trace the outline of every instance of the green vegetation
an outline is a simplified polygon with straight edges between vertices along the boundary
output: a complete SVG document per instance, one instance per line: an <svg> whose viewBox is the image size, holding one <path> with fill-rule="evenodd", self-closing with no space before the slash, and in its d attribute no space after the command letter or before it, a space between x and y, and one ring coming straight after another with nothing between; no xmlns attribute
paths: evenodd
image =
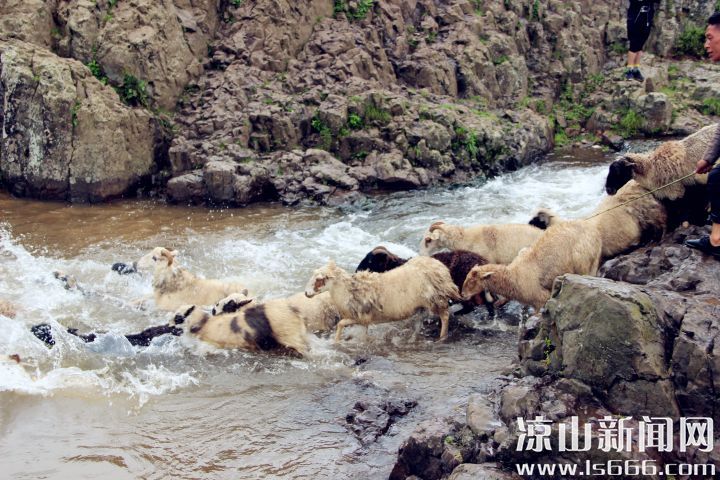
<svg viewBox="0 0 720 480"><path fill-rule="evenodd" d="M74 129L78 125L77 114L81 105L81 104L77 99L71 108L71 123Z"/></svg>
<svg viewBox="0 0 720 480"><path fill-rule="evenodd" d="M593 113L594 109L587 107L576 97L573 85L568 82L565 86L559 100L553 107L553 111L550 118L555 127L555 145L561 147L571 143L574 139L582 130L587 121ZM557 120L558 116L564 119L565 127L558 125ZM589 87L583 85L583 92Z"/></svg>
<svg viewBox="0 0 720 480"><path fill-rule="evenodd" d="M544 345L543 349L544 357L544 363L546 367L550 367L551 359L550 355L554 349L554 348L551 341L549 337L546 336L544 340Z"/></svg>
<svg viewBox="0 0 720 480"><path fill-rule="evenodd" d="M376 0L359 0L356 7L354 8L349 7L347 3L343 0L334 0L334 13L337 14L343 13L351 20L360 20L364 19L374 6Z"/></svg>
<svg viewBox="0 0 720 480"><path fill-rule="evenodd" d="M617 133L624 137L630 137L637 136L644 124L644 120L635 110L629 109L622 115L618 126L616 129Z"/></svg>
<svg viewBox="0 0 720 480"><path fill-rule="evenodd" d="M471 0L472 5L473 4L475 12L478 15L483 15L484 13L484 0Z"/></svg>
<svg viewBox="0 0 720 480"><path fill-rule="evenodd" d="M685 55L698 58L702 58L705 54L704 44L705 40L704 33L704 29L693 24L687 24L675 44L675 52L679 55Z"/></svg>
<svg viewBox="0 0 720 480"><path fill-rule="evenodd" d="M536 21L540 21L540 7L539 0L534 0L532 6L531 16L531 20Z"/></svg>
<svg viewBox="0 0 720 480"><path fill-rule="evenodd" d="M363 119L357 114L355 113L350 113L348 117L348 121L347 124L350 129L357 130L362 129L364 125Z"/></svg>
<svg viewBox="0 0 720 480"><path fill-rule="evenodd" d="M427 33L426 39L427 43L435 43L437 39L437 32L431 31Z"/></svg>
<svg viewBox="0 0 720 480"><path fill-rule="evenodd" d="M611 53L621 55L626 54L628 51L628 46L623 42L614 42L610 45L609 49Z"/></svg>
<svg viewBox="0 0 720 480"><path fill-rule="evenodd" d="M230 2L233 7L237 8L243 5L244 0L231 0Z"/></svg>
<svg viewBox="0 0 720 480"><path fill-rule="evenodd" d="M704 100L701 106L697 109L702 113L706 115L720 116L720 99L714 98L709 98Z"/></svg>
<svg viewBox="0 0 720 480"><path fill-rule="evenodd" d="M115 88L122 101L128 105L133 106L139 106L148 107L149 101L146 82L140 80L131 74L125 72L123 79L123 83L119 86Z"/></svg>
<svg viewBox="0 0 720 480"><path fill-rule="evenodd" d="M329 126L316 114L311 121L311 126L313 130L319 134L321 140L320 145L323 149L329 151L332 145L333 139L333 133Z"/></svg>
<svg viewBox="0 0 720 480"><path fill-rule="evenodd" d="M108 83L108 79L102 67L95 57L90 61L86 65L94 77L98 79L102 84L107 85Z"/></svg>
<svg viewBox="0 0 720 480"><path fill-rule="evenodd" d="M366 124L374 123L384 125L390 122L391 118L390 112L382 108L376 106L372 103L366 102L364 106L364 112L363 119Z"/></svg>
<svg viewBox="0 0 720 480"><path fill-rule="evenodd" d="M456 137L453 143L453 148L456 150L465 150L472 160L476 159L479 152L479 144L478 137L476 132L467 130L465 127L459 126L455 128Z"/></svg>
<svg viewBox="0 0 720 480"><path fill-rule="evenodd" d="M499 57L495 58L492 60L494 65L500 65L509 61L509 57L506 55L500 55Z"/></svg>

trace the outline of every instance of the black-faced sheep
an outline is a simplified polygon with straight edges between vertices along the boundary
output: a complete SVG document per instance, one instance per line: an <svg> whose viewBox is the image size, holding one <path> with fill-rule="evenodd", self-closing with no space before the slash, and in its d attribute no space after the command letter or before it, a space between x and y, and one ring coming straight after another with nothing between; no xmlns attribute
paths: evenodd
<svg viewBox="0 0 720 480"><path fill-rule="evenodd" d="M490 263L496 263L509 264L517 255L520 250L530 245L542 235L543 231L527 224L479 225L468 227L463 227L446 224L442 222L434 222L424 234L420 244L420 255L430 255L444 249L451 250L466 250L477 254L484 258Z"/></svg>
<svg viewBox="0 0 720 480"><path fill-rule="evenodd" d="M263 304L279 308L283 305L300 317L309 332L318 333L329 331L339 322L339 313L328 293L326 292L308 299L304 293L298 293L286 298L282 298L266 300ZM217 315L236 312L248 305L256 305L258 302L244 294L232 294L218 302L212 309L212 314Z"/></svg>
<svg viewBox="0 0 720 480"><path fill-rule="evenodd" d="M212 305L232 293L248 293L247 289L239 283L210 279L199 278L185 269L173 267L176 252L162 247L155 247L152 252L144 256L138 263L138 267L145 268L146 265L152 265L154 269L152 285L153 285L155 303L158 309L167 310L176 310L179 306L188 304L203 305Z"/></svg>
<svg viewBox="0 0 720 480"><path fill-rule="evenodd" d="M653 190L689 174L695 170L697 162L702 159L706 149L710 146L717 129L717 125L710 125L679 141L671 141L663 143L654 150L646 153L628 153L610 165L605 187L607 193L612 196L625 184L631 179L635 179L639 184L649 190ZM707 174L699 175L695 174L680 182L659 190L652 195L659 199L675 200L682 197L685 192L685 187L699 183L703 184L707 182Z"/></svg>
<svg viewBox="0 0 720 480"><path fill-rule="evenodd" d="M332 300L340 313L341 319L337 326L335 340L339 341L345 326L356 324L367 326L374 324L401 320L411 317L418 309L425 309L439 316L441 321L440 340L447 338L449 319L448 300L460 300L460 295L446 267L435 259L421 256L410 259L403 265L384 273L361 272L351 275L331 262L327 265L315 271L305 288L305 293L309 298L323 292L329 292Z"/></svg>
<svg viewBox="0 0 720 480"><path fill-rule="evenodd" d="M537 312L550 297L552 285L557 276L568 273L584 275L595 275L598 269L602 247L599 232L587 223L579 221L566 221L549 227L534 245L522 250L515 260L509 265L494 264L479 266L472 269L465 280L463 291L466 297L484 291L489 291L534 307Z"/></svg>
<svg viewBox="0 0 720 480"><path fill-rule="evenodd" d="M231 349L238 348L253 351L266 351L287 348L293 350L301 355L306 355L308 351L307 331L304 323L297 313L285 302L278 302L273 304L263 303L248 306L233 313L223 313L213 316L192 305L187 305L178 309L173 319L173 324L181 327L184 331L218 347Z"/></svg>
<svg viewBox="0 0 720 480"><path fill-rule="evenodd" d="M647 241L661 236L667 225L667 213L664 205L652 195L644 195L649 191L633 180L622 186L616 195L605 197L585 222L597 228L602 242L602 256L607 259L615 256ZM540 209L529 223L539 228L546 228L551 225L564 221L548 209ZM621 204L633 200L625 205Z"/></svg>
<svg viewBox="0 0 720 480"><path fill-rule="evenodd" d="M483 265L489 263L482 257L472 252L458 250L450 252L439 252L431 256L445 265L448 269L455 284L460 292L468 272L477 265ZM357 267L356 272L367 271L381 273L391 270L406 263L407 259L402 258L390 252L384 246L378 246L368 253ZM475 297L470 301L463 301L463 309L459 313L466 313L470 311L477 305L485 304L492 314L493 308L492 303L481 295Z"/></svg>

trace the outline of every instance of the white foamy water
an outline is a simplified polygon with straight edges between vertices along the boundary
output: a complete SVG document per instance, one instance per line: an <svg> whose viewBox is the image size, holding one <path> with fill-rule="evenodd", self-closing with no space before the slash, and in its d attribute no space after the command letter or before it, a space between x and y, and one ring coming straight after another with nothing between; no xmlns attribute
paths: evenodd
<svg viewBox="0 0 720 480"><path fill-rule="evenodd" d="M45 473L69 475L90 473L153 478L213 476L220 478L341 478L354 474L384 479L402 436L412 428L412 414L371 447L362 447L341 423L349 407L366 393L366 384L419 399L417 414L443 414L447 408L461 409L467 394L489 388L498 372L515 356L514 328L479 315L467 324L480 326L473 333L454 331L448 344L434 344L420 323L407 322L370 328L369 335L337 346L325 338L312 340L313 354L304 360L219 350L189 338L157 337L149 348L132 347L123 335L169 321L170 314L136 307L132 301L152 293L149 276L120 276L110 270L111 263L135 261L156 245L179 249L178 263L200 276L240 280L261 297L280 297L301 291L313 270L331 259L351 271L371 248L382 244L401 256L414 256L424 230L434 221L461 224L527 222L538 207L547 207L568 218L589 214L599 202L610 156L591 163L569 158L525 168L479 185L378 196L344 208L259 206L238 210L212 211L135 202L97 206L71 206L19 201L0 196L0 298L18 304L17 318L0 317L0 355L20 355L21 365L7 359L0 362L0 398L12 413L0 413L0 452L13 459L6 467L14 478L32 478ZM49 349L29 332L30 325L47 322L54 327L57 344ZM52 274L57 269L74 276L83 291L67 291ZM20 444L33 440L46 446L46 459L33 467L34 452ZM67 327L101 334L89 345L62 330ZM203 445L200 454L191 446Z"/></svg>

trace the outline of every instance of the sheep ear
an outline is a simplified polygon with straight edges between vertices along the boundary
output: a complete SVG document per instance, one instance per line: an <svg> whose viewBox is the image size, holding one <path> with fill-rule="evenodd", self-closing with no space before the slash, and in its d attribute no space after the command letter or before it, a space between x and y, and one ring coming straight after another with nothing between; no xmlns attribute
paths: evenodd
<svg viewBox="0 0 720 480"><path fill-rule="evenodd" d="M492 271L488 271L490 272L486 272L480 277L484 279L489 277L493 275L495 273Z"/></svg>
<svg viewBox="0 0 720 480"><path fill-rule="evenodd" d="M634 173L639 175L643 175L645 170L643 164L639 163L631 163L631 167L632 167Z"/></svg>
<svg viewBox="0 0 720 480"><path fill-rule="evenodd" d="M186 318L195 310L196 306L195 305L191 305L188 310L184 313L184 318Z"/></svg>

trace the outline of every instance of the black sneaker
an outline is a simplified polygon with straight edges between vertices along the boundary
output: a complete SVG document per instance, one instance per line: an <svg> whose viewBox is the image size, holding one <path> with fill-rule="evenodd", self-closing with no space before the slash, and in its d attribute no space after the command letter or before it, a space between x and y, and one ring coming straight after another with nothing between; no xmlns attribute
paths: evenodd
<svg viewBox="0 0 720 480"><path fill-rule="evenodd" d="M699 250L704 253L714 256L716 258L720 259L720 246L713 246L710 242L709 236L704 236L700 238L692 240L687 240L684 242L686 246Z"/></svg>
<svg viewBox="0 0 720 480"><path fill-rule="evenodd" d="M644 77L638 68L634 68L632 72L633 74L633 78L636 80L641 82L644 81Z"/></svg>
<svg viewBox="0 0 720 480"><path fill-rule="evenodd" d="M633 69L626 69L623 76L625 80L630 80L634 79Z"/></svg>

